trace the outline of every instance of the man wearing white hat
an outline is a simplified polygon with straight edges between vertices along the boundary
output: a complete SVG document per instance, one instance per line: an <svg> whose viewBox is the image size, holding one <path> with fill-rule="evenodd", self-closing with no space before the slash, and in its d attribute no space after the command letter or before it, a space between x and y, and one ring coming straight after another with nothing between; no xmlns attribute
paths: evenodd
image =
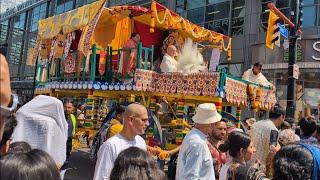
<svg viewBox="0 0 320 180"><path fill-rule="evenodd" d="M192 118L195 123L195 127L187 134L182 143L178 158L177 167L176 178L177 180L198 179L207 179L214 180L215 178L212 156L207 145L207 139L208 135L212 130L213 124L221 120L221 115L217 112L215 104L209 103L205 103L199 105L196 110L196 114Z"/></svg>

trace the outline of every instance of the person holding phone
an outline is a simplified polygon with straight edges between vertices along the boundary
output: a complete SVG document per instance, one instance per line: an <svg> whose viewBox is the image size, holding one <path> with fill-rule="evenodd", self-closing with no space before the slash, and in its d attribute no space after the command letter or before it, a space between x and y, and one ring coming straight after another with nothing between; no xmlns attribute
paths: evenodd
<svg viewBox="0 0 320 180"><path fill-rule="evenodd" d="M260 164L266 165L266 163L267 157L270 152L272 153L276 153L280 148L280 146L278 142L278 135L279 131L278 129L284 121L285 117L285 109L278 104L276 104L272 109L269 114L269 119L259 121L253 125L252 129L251 129L250 133L252 140L253 143L257 149L257 153L252 158L251 162L255 162L258 160L262 163Z"/></svg>

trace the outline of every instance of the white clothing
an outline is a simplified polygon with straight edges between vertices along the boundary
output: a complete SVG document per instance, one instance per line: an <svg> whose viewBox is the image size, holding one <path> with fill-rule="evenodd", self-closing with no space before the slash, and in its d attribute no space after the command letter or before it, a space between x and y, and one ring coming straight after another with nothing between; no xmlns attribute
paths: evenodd
<svg viewBox="0 0 320 180"><path fill-rule="evenodd" d="M251 132L250 130L251 142L255 145L256 149L256 153L255 153L250 161L250 162L255 163L257 159L260 160L261 164L265 165L266 164L266 160L270 150L270 135L272 130L279 132L278 131L278 130L274 123L269 119L265 120L262 120L255 123L252 127Z"/></svg>
<svg viewBox="0 0 320 180"><path fill-rule="evenodd" d="M105 142L103 144L100 148L98 152L98 156L96 164L94 176L93 180L106 180L110 178L110 175L115 161L119 154L120 153L124 150L130 147L137 147L146 151L147 150L147 146L144 140L141 136L137 135L133 141L130 141L125 138L121 135L120 134L116 134L116 135L110 138Z"/></svg>
<svg viewBox="0 0 320 180"><path fill-rule="evenodd" d="M17 121L17 126L12 136L13 142L22 141L28 142L33 149L40 149L46 152L53 158L56 163L58 167L63 165L66 159L66 144L68 133L68 127L67 122L65 118L63 105L61 101L54 97L39 95L23 106L18 110L16 115Z"/></svg>
<svg viewBox="0 0 320 180"><path fill-rule="evenodd" d="M264 86L272 86L273 88L273 84L268 81L265 76L261 73L260 73L257 75L254 74L252 70L253 69L247 69L249 70L245 71L242 77L242 79L252 82L263 85Z"/></svg>
<svg viewBox="0 0 320 180"><path fill-rule="evenodd" d="M227 180L228 175L228 171L230 167L232 164L232 160L223 165L220 171L219 176L219 180Z"/></svg>
<svg viewBox="0 0 320 180"><path fill-rule="evenodd" d="M176 175L176 180L215 180L215 176L212 157L207 144L207 136L197 129L193 128L186 136L183 141L178 157Z"/></svg>
<svg viewBox="0 0 320 180"><path fill-rule="evenodd" d="M176 60L172 57L167 54L165 54L162 61L160 66L161 72L165 73L168 72L177 72L177 64L178 64Z"/></svg>

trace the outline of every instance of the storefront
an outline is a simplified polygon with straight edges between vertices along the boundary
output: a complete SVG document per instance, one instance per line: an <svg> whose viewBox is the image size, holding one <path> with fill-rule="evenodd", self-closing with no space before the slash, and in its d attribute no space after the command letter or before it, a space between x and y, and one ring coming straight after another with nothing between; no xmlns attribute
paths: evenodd
<svg viewBox="0 0 320 180"><path fill-rule="evenodd" d="M297 80L296 96L297 114L301 116L305 115L305 109L309 109L312 115L316 116L319 120L319 109L318 109L320 102L320 83L319 79L320 75L320 39L308 39L299 41L297 53L297 64L299 67L299 76ZM266 53L266 61L272 62L274 63L264 63L263 68L263 72L267 78L275 84L277 88L277 96L279 101L282 105L286 105L287 91L287 87L288 83L287 79L288 69L288 64L287 64L289 57L288 50L280 49L274 53L278 56L271 59L272 56L267 52Z"/></svg>

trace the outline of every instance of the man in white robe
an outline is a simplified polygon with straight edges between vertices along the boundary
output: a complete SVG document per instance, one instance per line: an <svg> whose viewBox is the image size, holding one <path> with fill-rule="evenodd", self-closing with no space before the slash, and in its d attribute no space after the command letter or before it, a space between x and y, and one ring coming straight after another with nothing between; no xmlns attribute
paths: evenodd
<svg viewBox="0 0 320 180"><path fill-rule="evenodd" d="M177 55L177 50L175 46L173 45L169 45L171 46L168 46L166 53L164 56L160 66L161 72L165 73L168 72L177 72L177 64L178 64L175 58Z"/></svg>
<svg viewBox="0 0 320 180"><path fill-rule="evenodd" d="M264 75L262 73L262 64L256 62L252 68L253 69L247 69L249 70L245 71L242 77L242 79L265 86L269 86L275 89L274 85L268 81Z"/></svg>

